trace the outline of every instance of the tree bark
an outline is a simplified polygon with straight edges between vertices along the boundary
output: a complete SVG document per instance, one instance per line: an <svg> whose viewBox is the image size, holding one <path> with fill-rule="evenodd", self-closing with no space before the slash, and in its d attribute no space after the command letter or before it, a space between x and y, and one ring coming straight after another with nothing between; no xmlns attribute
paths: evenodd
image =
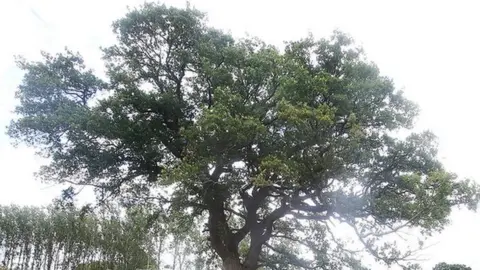
<svg viewBox="0 0 480 270"><path fill-rule="evenodd" d="M240 259L234 258L227 258L223 260L223 269L226 270L246 270L242 265L239 260Z"/></svg>

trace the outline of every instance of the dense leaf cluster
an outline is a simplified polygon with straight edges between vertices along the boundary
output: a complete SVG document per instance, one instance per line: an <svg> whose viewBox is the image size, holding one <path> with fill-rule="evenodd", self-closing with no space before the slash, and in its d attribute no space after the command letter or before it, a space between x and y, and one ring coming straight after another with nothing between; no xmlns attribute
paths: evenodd
<svg viewBox="0 0 480 270"><path fill-rule="evenodd" d="M469 266L459 264L455 264L439 263L432 269L435 270L472 270L472 268L468 267Z"/></svg>

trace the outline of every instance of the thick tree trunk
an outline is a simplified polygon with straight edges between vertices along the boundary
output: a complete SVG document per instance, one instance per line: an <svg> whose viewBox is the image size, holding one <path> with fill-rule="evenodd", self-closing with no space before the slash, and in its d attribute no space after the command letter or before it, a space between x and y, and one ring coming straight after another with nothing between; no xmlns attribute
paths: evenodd
<svg viewBox="0 0 480 270"><path fill-rule="evenodd" d="M242 265L238 259L234 258L228 258L223 261L223 269L226 270L246 270Z"/></svg>

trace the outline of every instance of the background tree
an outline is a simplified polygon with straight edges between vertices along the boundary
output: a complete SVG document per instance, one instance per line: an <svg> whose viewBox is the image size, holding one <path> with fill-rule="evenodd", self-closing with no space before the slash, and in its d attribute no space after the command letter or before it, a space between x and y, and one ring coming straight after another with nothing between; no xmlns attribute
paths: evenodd
<svg viewBox="0 0 480 270"><path fill-rule="evenodd" d="M472 268L465 266L467 265L453 264L448 264L443 262L436 265L433 269L434 270L472 270Z"/></svg>
<svg viewBox="0 0 480 270"><path fill-rule="evenodd" d="M157 265L148 247L153 245L149 236L151 230L146 226L147 214L138 212L129 212L125 217L121 217L116 213L101 217L98 213L92 213L84 217L81 211L74 208L67 208L61 209L54 207L43 208L33 207L21 207L13 206L0 206L0 260L7 269L80 269L87 270L112 268L128 270L140 268L146 269Z"/></svg>
<svg viewBox="0 0 480 270"><path fill-rule="evenodd" d="M169 8L163 5L147 4L139 9L134 9L113 25L119 43L104 50L108 82L104 82L87 69L81 56L69 51L56 55L45 54L42 62L18 61L26 75L16 94L21 104L15 109L19 117L10 124L9 135L36 147L52 162L41 169L40 176L49 181L93 186L98 192L100 200L118 196L128 203L151 199L170 217L190 225L205 214L210 246L222 260L225 269L339 269L344 265L360 267L353 253L348 251L331 231L331 222L341 222L350 225L360 241L373 256L387 264L400 263L412 255L412 249L402 252L391 242L385 242L384 236L411 227L421 228L424 235L440 230L447 224L451 208L457 204L476 208L479 190L470 182L457 180L455 175L445 170L436 157L436 144L432 133L413 133L403 139L393 135L396 131L409 129L419 109L395 89L392 80L382 75L347 35L337 32L330 38L317 41L310 37L299 41L287 42L283 51L255 39L236 40L229 35L205 25L203 14L193 9Z"/></svg>

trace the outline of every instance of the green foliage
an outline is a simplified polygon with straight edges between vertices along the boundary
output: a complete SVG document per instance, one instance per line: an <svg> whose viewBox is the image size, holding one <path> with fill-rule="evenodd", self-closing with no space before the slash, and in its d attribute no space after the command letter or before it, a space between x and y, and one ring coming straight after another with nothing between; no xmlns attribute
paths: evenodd
<svg viewBox="0 0 480 270"><path fill-rule="evenodd" d="M113 263L103 262L92 262L90 263L84 263L79 265L74 269L77 270L100 270L111 269L115 269L116 267Z"/></svg>
<svg viewBox="0 0 480 270"><path fill-rule="evenodd" d="M472 270L472 268L468 267L465 265L455 264L439 263L432 269L435 270Z"/></svg>
<svg viewBox="0 0 480 270"><path fill-rule="evenodd" d="M237 40L221 31L206 27L203 14L193 9L170 8L163 5L147 4L113 23L119 43L104 50L108 82L103 82L85 68L81 57L68 51L54 56L45 54L44 62L18 61L26 75L17 93L20 104L16 110L18 117L9 127L9 136L39 148L52 161L38 174L46 181L95 186L101 200L115 196L127 205L156 205L170 222L178 225L178 231L189 227L198 218L205 216L210 248L221 258L226 269L279 269L339 269L343 266L361 268L360 262L330 231L332 219L350 225L366 248L373 256L389 265L407 260L413 254L410 250L402 252L392 243L383 243L382 236L407 228L418 227L427 235L444 227L453 206L462 205L475 209L479 199L478 187L472 182L460 181L439 163L434 135L429 132L414 133L402 140L390 134L411 128L419 109L394 88L393 80L381 75L376 65L366 60L362 50L345 34L336 31L330 38L315 41L312 37L287 43L283 52L256 39Z"/></svg>

